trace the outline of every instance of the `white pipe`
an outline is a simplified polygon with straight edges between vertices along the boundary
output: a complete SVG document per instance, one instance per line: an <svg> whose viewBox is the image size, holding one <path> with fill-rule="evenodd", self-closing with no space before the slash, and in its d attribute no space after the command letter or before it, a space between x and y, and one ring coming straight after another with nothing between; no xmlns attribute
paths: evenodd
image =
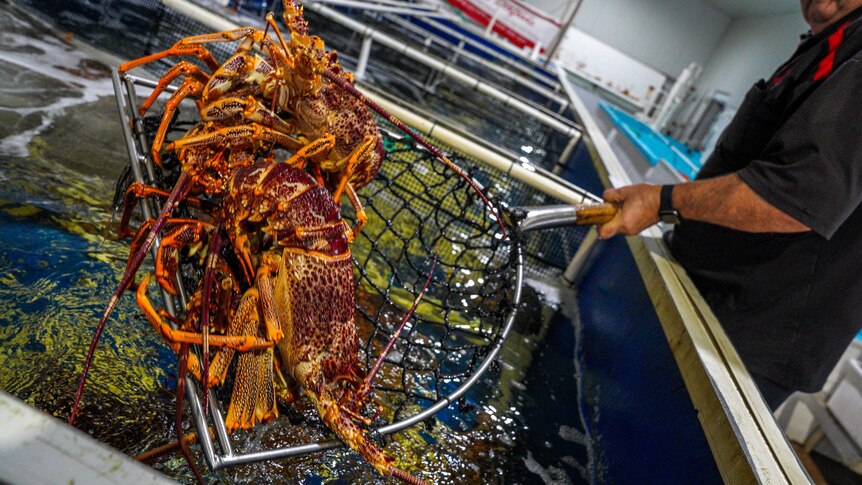
<svg viewBox="0 0 862 485"><path fill-rule="evenodd" d="M344 0L327 0L325 1L317 1L316 4L320 4L324 3L361 9L369 11L383 11L381 12L404 14L417 16L444 17L447 15L440 12L439 8L423 7L418 5L401 2L407 7L400 7L394 6L395 2L387 5L358 1ZM306 2L304 7L308 8L312 2Z"/></svg>
<svg viewBox="0 0 862 485"><path fill-rule="evenodd" d="M372 92L365 92L364 94L400 120L421 133L425 136L434 138L458 150L463 153L497 169L516 179L521 181L561 201L572 204L578 204L590 201L599 201L599 198L585 190L573 185L569 187L552 180L548 172L531 164L513 160L465 138L454 131L437 124L433 121L426 119L391 101Z"/></svg>
<svg viewBox="0 0 862 485"><path fill-rule="evenodd" d="M359 56L354 74L355 79L360 80L364 79L373 40L371 37L363 37L363 40Z"/></svg>
<svg viewBox="0 0 862 485"><path fill-rule="evenodd" d="M326 7L316 4L312 4L305 7L328 18L365 36L372 36L374 40L443 74L484 94L500 101L505 105L509 106L538 120L544 124L570 137L578 132L575 127L556 118L494 87L484 83L479 79L405 44L401 41L373 29L353 19Z"/></svg>
<svg viewBox="0 0 862 485"><path fill-rule="evenodd" d="M239 25L231 21L213 13L198 5L192 3L186 0L162 0L162 4L198 21L218 32L236 29Z"/></svg>
<svg viewBox="0 0 862 485"><path fill-rule="evenodd" d="M390 0L357 1L348 0L310 0L303 2L306 5L313 3L336 5L343 5L367 7L376 6L383 6L406 7L427 10L440 10L440 5L424 4L420 2L394 1Z"/></svg>

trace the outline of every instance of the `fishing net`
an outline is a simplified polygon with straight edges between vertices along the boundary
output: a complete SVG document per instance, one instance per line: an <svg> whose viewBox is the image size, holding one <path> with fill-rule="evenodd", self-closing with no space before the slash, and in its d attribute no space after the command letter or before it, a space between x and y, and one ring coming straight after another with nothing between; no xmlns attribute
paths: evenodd
<svg viewBox="0 0 862 485"><path fill-rule="evenodd" d="M359 357L366 368L376 360L396 325L400 322L427 277L430 257L438 258L429 289L374 382L374 396L381 410L371 428L380 434L392 433L424 421L455 404L460 412L470 408L472 386L491 365L512 324L519 305L521 285L525 271L537 277L556 277L575 253L588 231L583 228L568 227L521 235L512 227L504 238L496 220L464 180L384 120L379 119L388 155L376 179L358 193L370 220L351 247L356 277L356 320L362 348ZM208 32L208 28L154 1L113 1L111 9L99 8L94 2L57 2L50 4L20 0L22 7L128 60L165 49L181 37ZM187 389L196 426L200 432L212 425L216 440L201 432L203 453L213 468L315 452L338 446L338 442L289 439L275 446L236 453L224 428L222 402L230 397L231 380L211 394L211 417L204 416L199 393L191 384ZM152 88L154 83L130 76L114 81L131 164L119 186L135 180L170 190L179 172L168 156L163 170L151 165L147 155L158 120L158 107L150 118L137 118L138 90ZM561 202L445 146L446 153L474 179L498 207L553 204ZM164 292L156 304L182 317L182 302L201 278L201 266L186 258L180 272L186 291L176 300ZM504 110L491 117L504 129L476 130L492 140L512 139L525 133L533 146L548 141L527 129L508 129L512 121L525 118ZM168 139L179 136L195 123L195 108L183 108L171 127ZM471 97L470 103L448 104L452 114L467 106L476 115L484 110L482 101ZM175 62L171 58L146 66L157 77ZM235 46L215 43L210 50L223 61ZM156 201L144 201L140 206L147 218L159 212ZM344 218L353 221L352 208L344 205ZM177 216L195 217L181 210Z"/></svg>
<svg viewBox="0 0 862 485"><path fill-rule="evenodd" d="M411 320L387 356L374 383L375 402L380 411L372 427L384 435L420 422L462 398L471 386L490 365L511 325L519 303L523 261L517 233L504 237L498 223L465 180L405 136L384 125L383 130L386 158L376 178L359 192L369 222L351 245L356 281L356 322L361 344L360 358L366 369L372 365L407 312L428 276L431 255L438 259L429 286ZM132 164L141 163L140 167L128 170L118 186L118 195L132 178L169 191L177 176L178 164L170 154L164 158L163 168L153 166L146 155L159 120L157 113L135 122L136 86L147 82L131 77L116 80L118 98L125 114L123 123L135 126L126 133ZM207 459L216 467L312 452L335 444L294 443L275 449L233 455L229 441L221 441L221 450ZM199 258L180 257L180 268L187 291L195 288L203 273ZM185 117L196 111L193 105L176 116L167 135L169 140L183 134L193 122ZM491 175L457 157L453 157L476 181L491 180ZM212 427L222 427L219 404L215 405ZM230 380L215 396L229 399ZM183 318L182 305L164 302L164 309L176 305L177 316ZM344 205L344 218L353 221L352 207ZM195 217L182 207L175 216ZM200 413L200 406L192 403L193 413ZM195 416L200 424L204 416Z"/></svg>

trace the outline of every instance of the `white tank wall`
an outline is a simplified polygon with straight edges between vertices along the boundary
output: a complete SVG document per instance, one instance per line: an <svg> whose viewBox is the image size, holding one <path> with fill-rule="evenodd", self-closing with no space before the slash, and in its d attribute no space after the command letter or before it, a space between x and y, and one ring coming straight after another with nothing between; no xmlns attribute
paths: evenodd
<svg viewBox="0 0 862 485"><path fill-rule="evenodd" d="M700 0L584 0L573 23L574 27L642 63L674 79L691 61L704 67L703 73L695 85L698 95L709 95L717 89L729 93L729 103L732 108L738 106L750 86L758 79L769 76L795 49L800 35L808 29L799 12L777 15L743 17L735 19ZM520 0L530 4L556 18L562 18L569 0ZM566 44L563 51L577 50L578 45Z"/></svg>

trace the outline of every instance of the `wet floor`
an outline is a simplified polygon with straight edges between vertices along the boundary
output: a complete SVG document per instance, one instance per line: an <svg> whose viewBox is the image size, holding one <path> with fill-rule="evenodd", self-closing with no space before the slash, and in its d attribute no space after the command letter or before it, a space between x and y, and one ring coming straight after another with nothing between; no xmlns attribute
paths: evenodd
<svg viewBox="0 0 862 485"><path fill-rule="evenodd" d="M128 242L114 240L107 231L113 216L112 200L115 181L127 162L109 72L119 61L55 33L4 5L0 5L0 184L0 340L0 389L60 418L67 419L92 330L118 280L128 252ZM588 449L576 408L574 338L575 311L559 302L575 300L569 293L541 297L528 289L528 303L497 364L475 388L465 406L452 406L434 420L398 435L385 446L410 469L440 483L581 483L588 474ZM173 438L176 357L142 318L132 298L126 296L110 322L96 355L78 427L132 456ZM234 468L207 475L210 480L231 483L330 483L382 482L354 452L335 450L326 453ZM330 435L302 402L294 419L282 419L238 436L238 449L277 444L298 426L315 439ZM152 466L183 482L192 478L181 458L172 456Z"/></svg>

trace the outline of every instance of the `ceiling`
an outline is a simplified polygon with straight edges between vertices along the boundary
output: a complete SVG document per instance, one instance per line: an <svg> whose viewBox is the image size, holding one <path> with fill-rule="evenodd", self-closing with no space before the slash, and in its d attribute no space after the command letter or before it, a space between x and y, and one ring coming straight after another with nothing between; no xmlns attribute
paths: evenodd
<svg viewBox="0 0 862 485"><path fill-rule="evenodd" d="M751 16L784 14L800 12L800 0L703 0L707 3L734 18Z"/></svg>

